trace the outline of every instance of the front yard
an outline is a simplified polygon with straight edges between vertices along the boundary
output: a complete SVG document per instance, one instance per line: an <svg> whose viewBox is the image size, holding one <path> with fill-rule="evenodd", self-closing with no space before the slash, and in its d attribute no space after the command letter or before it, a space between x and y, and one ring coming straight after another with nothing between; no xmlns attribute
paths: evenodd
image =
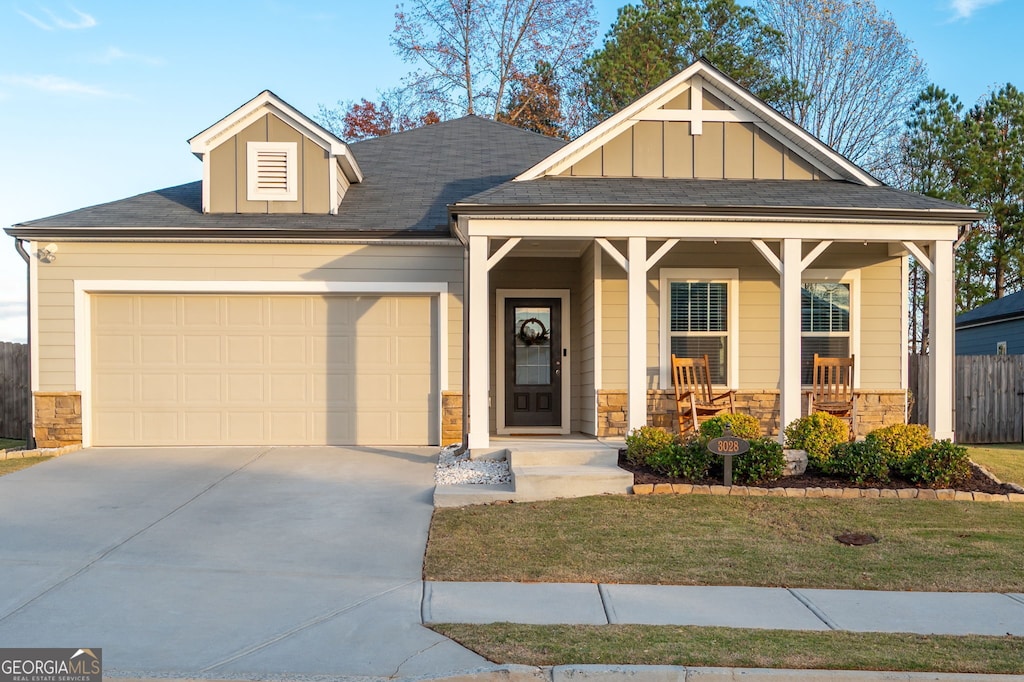
<svg viewBox="0 0 1024 682"><path fill-rule="evenodd" d="M968 451L970 458L977 463L982 465L1003 481L1015 483L1024 486L1024 444L994 444L988 445L969 446Z"/></svg>

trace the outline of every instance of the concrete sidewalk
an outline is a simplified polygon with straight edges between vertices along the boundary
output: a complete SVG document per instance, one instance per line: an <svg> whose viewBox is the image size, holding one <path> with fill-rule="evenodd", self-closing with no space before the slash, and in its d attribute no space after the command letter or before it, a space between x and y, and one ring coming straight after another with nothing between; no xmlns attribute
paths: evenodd
<svg viewBox="0 0 1024 682"><path fill-rule="evenodd" d="M862 632L898 632L922 634L1024 636L1024 594L909 592L733 587L668 586L609 584L425 582L422 610L423 623L475 623L512 622L528 624L633 624L717 626L721 627L802 630L840 630Z"/></svg>

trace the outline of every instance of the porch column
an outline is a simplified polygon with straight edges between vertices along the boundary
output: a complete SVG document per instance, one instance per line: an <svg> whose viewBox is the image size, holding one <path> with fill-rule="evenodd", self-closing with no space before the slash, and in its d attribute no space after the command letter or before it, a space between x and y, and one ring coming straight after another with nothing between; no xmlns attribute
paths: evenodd
<svg viewBox="0 0 1024 682"><path fill-rule="evenodd" d="M791 422L801 416L801 311L802 243L800 239L788 238L782 240L780 251L780 327L781 331L780 346L780 442L784 440L784 429Z"/></svg>
<svg viewBox="0 0 1024 682"><path fill-rule="evenodd" d="M468 396L464 397L464 404L468 410L468 436L466 445L469 449L489 447L489 321L488 272L487 262L488 254L488 236L470 236L468 255L468 291L467 322L464 326L466 336L465 343L468 354Z"/></svg>
<svg viewBox="0 0 1024 682"><path fill-rule="evenodd" d="M952 241L933 241L930 245L932 268L929 298L929 406L928 423L936 439L954 439L953 403L954 399L954 279L953 250Z"/></svg>
<svg viewBox="0 0 1024 682"><path fill-rule="evenodd" d="M627 432L646 425L647 421L647 357L647 303L646 296L647 274L646 237L629 237L628 242L627 295L628 309L627 386L628 390L627 405Z"/></svg>

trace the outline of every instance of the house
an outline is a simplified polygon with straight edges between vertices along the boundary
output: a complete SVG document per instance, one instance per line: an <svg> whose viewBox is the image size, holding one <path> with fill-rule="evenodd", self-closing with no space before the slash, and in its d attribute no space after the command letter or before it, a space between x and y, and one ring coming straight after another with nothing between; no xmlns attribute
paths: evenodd
<svg viewBox="0 0 1024 682"><path fill-rule="evenodd" d="M956 355L991 355L1024 354L1024 290L990 302L957 316L955 322Z"/></svg>
<svg viewBox="0 0 1024 682"><path fill-rule="evenodd" d="M203 180L10 227L30 258L32 349L36 434L42 444L84 441L85 445L288 444L432 444L458 442L483 449L494 435L579 433L614 437L646 423L671 425L670 354L710 354L715 383L735 389L739 408L760 418L766 432L777 433L805 409L801 382L812 353L855 354L860 432L904 419L907 390L907 255L912 254L933 274L930 425L936 437L952 437L953 247L958 227L980 217L973 209L887 187L773 110L705 61L699 61L569 144L473 116L349 145L267 91L189 140L201 162Z"/></svg>

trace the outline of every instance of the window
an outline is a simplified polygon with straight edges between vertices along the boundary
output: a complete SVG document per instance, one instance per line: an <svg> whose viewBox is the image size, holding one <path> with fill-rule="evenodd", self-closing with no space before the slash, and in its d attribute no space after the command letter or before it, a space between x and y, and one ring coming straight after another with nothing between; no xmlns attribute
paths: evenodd
<svg viewBox="0 0 1024 682"><path fill-rule="evenodd" d="M247 145L247 200L252 201L297 201L297 142L255 142L249 141Z"/></svg>
<svg viewBox="0 0 1024 682"><path fill-rule="evenodd" d="M738 318L737 295L738 270L732 269L666 269L661 270L660 280L661 294L661 346L662 350L661 385L666 388L672 387L670 372L670 356L697 357L708 354L712 383L725 387L736 382L736 353Z"/></svg>
<svg viewBox="0 0 1024 682"><path fill-rule="evenodd" d="M801 369L802 383L808 385L812 383L813 357L815 353L825 357L849 357L851 353L851 285L846 282L815 282L811 281L802 283L801 300Z"/></svg>

